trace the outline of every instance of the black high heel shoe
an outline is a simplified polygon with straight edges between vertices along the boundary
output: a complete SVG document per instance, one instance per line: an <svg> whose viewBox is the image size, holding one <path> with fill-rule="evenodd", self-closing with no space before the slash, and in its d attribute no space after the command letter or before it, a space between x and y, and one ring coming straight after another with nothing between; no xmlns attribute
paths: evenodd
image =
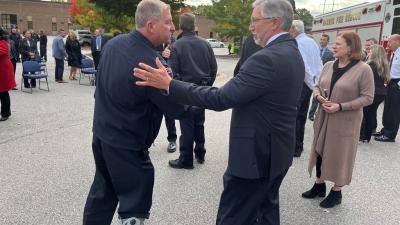
<svg viewBox="0 0 400 225"><path fill-rule="evenodd" d="M313 186L310 190L303 193L302 192L302 197L305 198L309 199L314 198L318 196L319 197L325 197L326 193L326 184L324 183L319 183L321 184L316 183L315 182Z"/></svg>

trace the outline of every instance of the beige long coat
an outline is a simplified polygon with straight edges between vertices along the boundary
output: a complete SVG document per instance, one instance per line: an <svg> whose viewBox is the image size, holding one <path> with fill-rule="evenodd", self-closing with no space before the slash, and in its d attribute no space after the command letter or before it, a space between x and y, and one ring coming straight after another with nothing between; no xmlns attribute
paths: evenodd
<svg viewBox="0 0 400 225"><path fill-rule="evenodd" d="M359 138L360 128L363 115L363 107L372 104L374 93L374 82L373 73L369 66L363 62L359 62L346 72L342 76L336 83L331 94L330 100L335 103L341 103L343 110L332 114L327 113L319 106L314 123L314 136L308 170L311 176L313 169L316 164L317 154L322 157L321 175L321 179L331 181L338 185L342 186L350 184L352 176ZM331 80L333 71L333 61L325 64L320 76L320 80L313 93L315 95L320 94L319 87L326 90L329 97Z"/></svg>

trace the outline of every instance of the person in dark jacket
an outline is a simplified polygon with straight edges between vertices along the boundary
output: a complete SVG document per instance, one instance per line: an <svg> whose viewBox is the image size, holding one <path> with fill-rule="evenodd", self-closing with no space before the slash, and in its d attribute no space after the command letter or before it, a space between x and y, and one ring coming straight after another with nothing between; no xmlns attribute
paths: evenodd
<svg viewBox="0 0 400 225"><path fill-rule="evenodd" d="M69 80L77 80L76 78L76 74L78 69L81 65L82 58L81 49L80 45L74 32L69 32L68 35L66 42L65 49L67 53L68 57L68 65L71 67L70 72Z"/></svg>
<svg viewBox="0 0 400 225"><path fill-rule="evenodd" d="M37 42L39 42L40 41L39 36L33 29L28 30L30 31L31 35L31 39L37 46Z"/></svg>
<svg viewBox="0 0 400 225"><path fill-rule="evenodd" d="M17 62L20 61L20 44L22 39L20 34L17 31L17 27L13 26L11 30L10 39L13 40L15 48L17 52Z"/></svg>
<svg viewBox="0 0 400 225"><path fill-rule="evenodd" d="M370 142L371 137L373 132L377 126L377 110L379 106L384 100L387 93L386 89L385 84L390 79L390 75L388 63L385 50L382 46L374 44L375 45L370 46L369 51L367 56L368 60L367 62L373 71L374 77L375 90L374 99L372 104L363 108L363 121L360 132L360 141L366 143Z"/></svg>
<svg viewBox="0 0 400 225"><path fill-rule="evenodd" d="M199 85L212 86L215 80L217 71L217 63L212 49L209 43L195 34L195 16L190 13L185 13L180 16L179 25L182 31L182 37L173 44L169 63L176 79ZM195 155L196 160L200 163L204 162L206 150L205 145L204 127L205 113L203 109L200 113L194 113L190 116L183 118L179 120L180 124L181 134L179 144L180 155L178 159L169 161L169 165L174 168L180 168L193 169L193 150Z"/></svg>
<svg viewBox="0 0 400 225"><path fill-rule="evenodd" d="M40 48L40 55L41 59L47 62L47 35L43 33L45 32L42 30L40 30L39 34L40 34L39 38Z"/></svg>
<svg viewBox="0 0 400 225"><path fill-rule="evenodd" d="M20 46L20 50L22 63L26 61L35 60L36 56L37 55L38 55L37 47L37 43L31 39L31 33L28 29L28 31L24 31L23 34L25 38L21 41ZM24 78L24 87L27 88L31 88L29 87L35 88L36 86L36 80L31 78L29 83L28 79L29 80L28 78ZM24 73L24 71L21 72Z"/></svg>
<svg viewBox="0 0 400 225"><path fill-rule="evenodd" d="M16 48L15 49L15 44L13 40L11 39L7 40L9 41L10 49L10 59L12 63L13 67L14 74L14 78L15 78L16 66L16 64L18 60L18 52Z"/></svg>
<svg viewBox="0 0 400 225"><path fill-rule="evenodd" d="M132 69L138 66L138 62L145 62L154 66L154 62L158 54L155 47L168 41L175 29L173 24L169 6L158 0L143 0L138 4L135 16L136 29L128 34L122 34L110 40L103 48L97 76L97 83L95 93L95 100L93 126L93 139L92 146L96 169L94 180L87 198L83 218L83 225L110 225L118 204L119 224L128 224L143 225L145 219L149 217L154 181L154 169L148 151L157 136L161 124L163 111L173 117L177 117L185 114L184 107L171 102L165 94L155 88L145 88L135 85L136 78L132 76Z"/></svg>
<svg viewBox="0 0 400 225"><path fill-rule="evenodd" d="M206 87L171 79L158 61L158 69L153 69L146 65L140 64L147 72L138 68L134 68L134 75L142 79L137 85L150 86L168 90L169 99L182 104L187 104L219 111L233 108L231 122L229 142L229 157L228 166L224 176L224 186L218 211L216 225L280 224L279 207L279 188L292 162L295 144L295 131L298 100L301 93L305 75L304 64L296 42L287 32L292 24L293 12L291 5L287 1L277 0L258 0L253 3L254 8L251 17L250 29L254 35L255 42L264 48L249 57L242 66L238 74L221 87Z"/></svg>

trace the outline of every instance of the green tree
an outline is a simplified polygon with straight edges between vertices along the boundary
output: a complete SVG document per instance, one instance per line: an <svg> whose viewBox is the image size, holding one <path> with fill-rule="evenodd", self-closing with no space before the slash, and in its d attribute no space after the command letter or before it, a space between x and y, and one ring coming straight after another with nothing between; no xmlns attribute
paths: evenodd
<svg viewBox="0 0 400 225"><path fill-rule="evenodd" d="M234 40L238 40L245 36L249 33L248 29L250 21L250 17L252 10L252 4L255 0L212 0L212 6L203 8L207 17L215 21L216 25L212 29L213 31L219 33L217 34L223 38L233 38Z"/></svg>
<svg viewBox="0 0 400 225"><path fill-rule="evenodd" d="M89 0L89 1L105 11L108 15L112 15L117 18L129 17L134 18L135 13L138 3L142 0ZM180 8L184 6L184 0L161 0L170 6L175 25L177 25L178 21L178 13L180 9Z"/></svg>
<svg viewBox="0 0 400 225"><path fill-rule="evenodd" d="M311 27L312 25L313 20L313 16L311 14L309 10L308 12L308 10L304 8L300 8L295 10L297 11L299 20L302 20L304 23L305 27Z"/></svg>

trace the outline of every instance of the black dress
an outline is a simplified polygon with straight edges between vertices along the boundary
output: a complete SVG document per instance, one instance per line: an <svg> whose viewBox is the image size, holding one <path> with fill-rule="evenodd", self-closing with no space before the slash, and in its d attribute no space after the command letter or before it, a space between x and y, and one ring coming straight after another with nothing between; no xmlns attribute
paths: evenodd
<svg viewBox="0 0 400 225"><path fill-rule="evenodd" d="M68 65L72 67L80 67L82 58L81 52L81 48L79 42L76 40L67 40L66 43L66 51L68 55Z"/></svg>

